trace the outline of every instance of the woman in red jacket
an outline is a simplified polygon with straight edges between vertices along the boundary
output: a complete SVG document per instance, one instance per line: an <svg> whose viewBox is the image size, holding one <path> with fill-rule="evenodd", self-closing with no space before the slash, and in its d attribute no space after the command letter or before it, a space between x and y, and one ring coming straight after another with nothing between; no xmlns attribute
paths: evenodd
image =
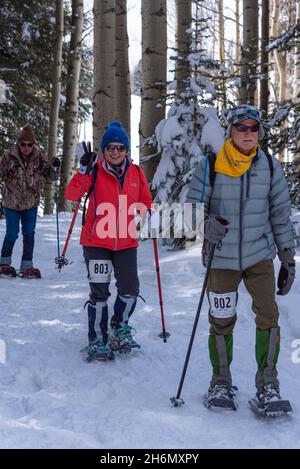
<svg viewBox="0 0 300 469"><path fill-rule="evenodd" d="M97 162L88 176L85 175L88 158L86 154L80 160L81 166L68 185L66 191L67 199L74 201L80 198L84 179L88 177L87 186L87 192L89 196L89 204L80 239L87 268L90 287L90 299L87 303L89 333L88 360L96 359L105 360L114 358L114 351L129 352L131 348L140 346L132 339L133 328L127 324L135 308L139 291L139 283L137 271L137 258L138 236L134 219L136 211L142 216L151 208L152 199L146 178L141 168L133 164L128 156L129 146L128 135L119 121L113 121L109 125L107 130L104 134L100 146L103 159ZM107 300L110 295L109 288L112 268L116 279L117 295L114 305L114 313L111 319L112 334L108 337L108 313ZM95 322L99 322L101 337L96 337Z"/></svg>

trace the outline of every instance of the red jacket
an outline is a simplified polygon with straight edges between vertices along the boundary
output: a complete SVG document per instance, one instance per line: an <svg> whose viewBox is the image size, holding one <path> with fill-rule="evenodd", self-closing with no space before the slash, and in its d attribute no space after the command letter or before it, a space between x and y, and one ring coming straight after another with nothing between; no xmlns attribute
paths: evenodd
<svg viewBox="0 0 300 469"><path fill-rule="evenodd" d="M80 244L86 246L101 247L113 250L120 250L138 246L138 236L134 219L135 208L142 217L146 210L151 207L152 201L151 193L145 176L141 168L130 162L128 169L124 177L123 189L117 177L108 170L104 161L98 161L98 172L95 184L94 189L89 198L89 204L84 226L82 228ZM88 192L92 184L92 173L88 176L76 172L65 190L67 200L76 201L81 196L85 179L86 177L86 185L84 193ZM95 198L96 200L96 212L95 209ZM138 202L143 205L138 206Z"/></svg>

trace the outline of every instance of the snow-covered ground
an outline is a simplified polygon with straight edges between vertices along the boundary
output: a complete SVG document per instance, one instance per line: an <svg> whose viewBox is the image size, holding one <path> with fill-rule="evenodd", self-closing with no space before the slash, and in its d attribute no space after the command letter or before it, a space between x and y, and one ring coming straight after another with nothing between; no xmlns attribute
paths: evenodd
<svg viewBox="0 0 300 469"><path fill-rule="evenodd" d="M300 357L300 325L299 310L300 278L296 279L292 292L286 297L277 297L281 313L282 347L279 367L282 395L290 398L294 413L278 420L262 420L253 415L246 401L254 395L255 356L254 351L255 327L250 298L242 285L240 289L238 320L235 332L233 372L234 382L239 388L239 408L237 412L217 413L206 409L202 404L202 398L208 386L210 370L207 348L208 329L206 300L203 308L182 394L186 404L179 408L172 407L168 398L176 394L202 285L204 274L200 258L200 245L186 251L172 252L160 246L161 272L167 330L172 334L166 344L158 337L161 327L152 241L143 242L139 250L139 269L142 295L147 302L140 301L131 323L137 330L136 340L142 345L142 350L133 352L128 356L118 356L114 362L86 364L79 351L87 342L86 314L82 307L88 296L88 285L85 268L79 244L80 216L74 231L67 256L70 262L60 273L55 268L54 259L57 254L55 216L38 219L35 255L35 263L42 271L42 280L0 279L0 317L1 361L4 361L3 348L6 344L6 362L0 365L0 448L265 448L300 448ZM63 241L70 221L70 214L60 214ZM14 265L18 268L22 244L19 238L14 253ZM4 237L5 223L0 221L0 241ZM112 283L111 307L116 289Z"/></svg>

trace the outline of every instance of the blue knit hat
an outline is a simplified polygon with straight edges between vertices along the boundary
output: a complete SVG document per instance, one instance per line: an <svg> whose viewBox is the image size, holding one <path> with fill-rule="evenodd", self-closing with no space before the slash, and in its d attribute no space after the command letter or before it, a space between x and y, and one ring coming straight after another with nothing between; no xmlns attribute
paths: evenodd
<svg viewBox="0 0 300 469"><path fill-rule="evenodd" d="M124 144L127 152L130 148L128 135L125 130L122 126L122 123L119 121L113 121L108 124L108 128L104 134L101 142L100 147L103 154L104 150L107 145L112 142L118 142Z"/></svg>
<svg viewBox="0 0 300 469"><path fill-rule="evenodd" d="M259 132L258 136L261 140L264 136L264 129L263 129L261 113L256 107L246 104L236 106L230 109L227 114L226 119L228 123L228 127L226 133L225 138L230 138L231 134L232 126L237 124L247 119L251 119L256 120L259 124Z"/></svg>

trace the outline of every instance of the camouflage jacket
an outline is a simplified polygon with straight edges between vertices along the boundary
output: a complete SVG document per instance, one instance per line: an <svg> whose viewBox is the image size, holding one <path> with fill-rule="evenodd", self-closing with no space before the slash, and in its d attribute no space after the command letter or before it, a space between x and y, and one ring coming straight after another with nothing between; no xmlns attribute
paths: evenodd
<svg viewBox="0 0 300 469"><path fill-rule="evenodd" d="M51 165L41 151L36 146L28 157L21 157L17 146L14 147L5 151L2 157L0 157L0 182L3 182L3 207L15 210L26 210L39 205L40 199L40 181L42 175L46 180L52 176Z"/></svg>

